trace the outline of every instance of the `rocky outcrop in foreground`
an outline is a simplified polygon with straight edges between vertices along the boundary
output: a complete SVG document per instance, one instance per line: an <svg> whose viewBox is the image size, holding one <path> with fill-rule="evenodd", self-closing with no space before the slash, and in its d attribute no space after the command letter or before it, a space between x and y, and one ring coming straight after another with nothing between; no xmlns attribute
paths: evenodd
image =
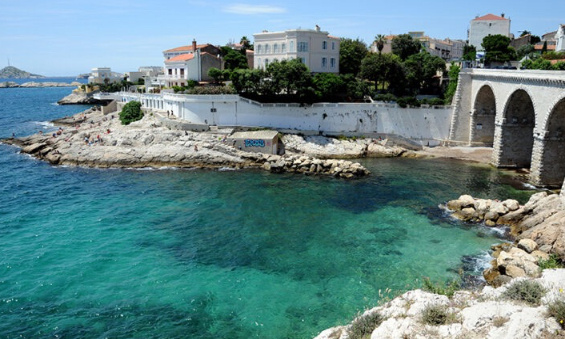
<svg viewBox="0 0 565 339"><path fill-rule="evenodd" d="M515 279L511 283L498 288L488 286L479 291L457 291L452 298L419 290L412 290L378 307L368 310L354 320L351 324L328 329L320 333L315 339L338 339L369 338L373 339L406 338L454 338L477 339L491 338L502 339L531 338L562 338L564 334L559 321L548 313L548 306L558 301L565 301L563 290L565 286L565 268L556 270L545 270L540 278L531 280ZM520 299L522 286L537 286L542 293L541 299L530 303Z"/></svg>
<svg viewBox="0 0 565 339"><path fill-rule="evenodd" d="M347 325L328 329L320 333L315 339L341 339L364 338L378 339L395 338L508 338L565 338L563 328L565 320L565 269L542 270L540 264L554 260L565 261L565 210L560 195L541 192L533 195L523 207L515 200L503 201L473 198L467 194L446 203L454 217L469 222L483 223L492 226L509 226L512 234L517 237L516 242L496 245L492 247L494 258L490 266L483 274L490 286L485 286L479 291L457 291L452 298L419 290L412 290L378 307L368 310Z"/></svg>
<svg viewBox="0 0 565 339"><path fill-rule="evenodd" d="M509 243L493 246L493 260L490 267L483 274L488 284L495 286L499 286L509 281L513 278L526 276L537 277L540 271L539 262L550 260L550 253L561 260L565 260L565 210L559 195L542 192L533 195L525 205L521 206L514 200L501 201L482 199L476 199L468 195L464 195L447 203L447 207L454 212L453 216L466 222L484 222L486 226L506 225L510 227L510 234L518 239L514 244Z"/></svg>
<svg viewBox="0 0 565 339"><path fill-rule="evenodd" d="M529 239L535 241L542 252L557 254L560 258L565 259L565 213L565 207L562 202L561 196L556 194L548 194L548 192L541 192L532 195L527 203L521 207L516 200L507 200L502 202L494 200L476 199L468 195L464 195L457 199L447 203L447 207L454 211L453 216L465 221L476 222L485 222L487 226L502 225L508 225L510 229L510 234L518 239Z"/></svg>
<svg viewBox="0 0 565 339"><path fill-rule="evenodd" d="M144 118L127 126L121 125L117 114L104 115L99 109L95 108L73 116L53 121L60 129L53 132L36 134L28 137L6 139L2 142L21 147L21 151L56 165L83 166L105 168L115 167L124 168L156 167L229 168L260 168L273 172L290 172L311 175L329 175L342 178L350 178L368 175L369 171L358 163L344 160L321 160L305 155L273 155L240 151L225 143L228 132L224 131L199 133L172 129L162 125L162 120L151 114L146 114Z"/></svg>

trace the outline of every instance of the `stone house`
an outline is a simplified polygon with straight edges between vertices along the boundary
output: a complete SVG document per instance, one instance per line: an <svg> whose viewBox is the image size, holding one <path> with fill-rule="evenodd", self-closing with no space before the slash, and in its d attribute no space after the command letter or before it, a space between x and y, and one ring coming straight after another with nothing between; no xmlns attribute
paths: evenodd
<svg viewBox="0 0 565 339"><path fill-rule="evenodd" d="M220 49L209 44L197 46L195 39L190 47L184 46L169 50L163 52L165 59L164 76L167 87L176 86L184 86L191 80L200 82L214 80L208 76L208 72L212 67L221 69L222 65L221 57L219 57Z"/></svg>
<svg viewBox="0 0 565 339"><path fill-rule="evenodd" d="M497 35L499 34L508 37L512 39L512 36L510 32L511 19L505 18L504 14L498 16L491 14L484 15L486 16L477 17L470 22L469 35L469 44L476 47L477 52L484 52L482 45L483 38L489 35Z"/></svg>

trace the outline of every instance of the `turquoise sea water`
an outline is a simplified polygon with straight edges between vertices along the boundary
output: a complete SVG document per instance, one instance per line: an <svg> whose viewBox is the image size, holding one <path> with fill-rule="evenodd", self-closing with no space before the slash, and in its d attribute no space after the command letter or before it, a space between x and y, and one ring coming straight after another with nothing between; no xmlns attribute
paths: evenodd
<svg viewBox="0 0 565 339"><path fill-rule="evenodd" d="M370 177L351 181L296 175L276 175L258 171L162 170L107 170L55 167L18 153L16 148L0 144L0 336L34 338L311 338L325 328L346 323L359 311L377 304L380 290L388 288L398 291L417 286L424 275L436 281L456 278L461 267L470 275L477 261L497 239L495 233L484 227L465 225L447 218L437 205L465 193L483 197L528 199L530 192L518 191L505 184L507 177L493 169L442 160L402 159L370 159L361 161L374 173ZM43 89L0 89L0 137L29 134L49 127L48 120L81 111L85 107L52 105L71 89L47 88Z"/></svg>

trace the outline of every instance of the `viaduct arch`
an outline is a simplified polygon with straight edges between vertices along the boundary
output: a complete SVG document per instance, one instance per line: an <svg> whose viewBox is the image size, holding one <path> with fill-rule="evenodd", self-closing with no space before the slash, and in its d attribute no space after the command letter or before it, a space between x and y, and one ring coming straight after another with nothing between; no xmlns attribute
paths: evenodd
<svg viewBox="0 0 565 339"><path fill-rule="evenodd" d="M530 183L539 186L561 186L565 178L565 72L561 71L465 69L460 73L458 88L454 100L449 143L476 146L493 146L492 165L499 167L530 168Z"/></svg>

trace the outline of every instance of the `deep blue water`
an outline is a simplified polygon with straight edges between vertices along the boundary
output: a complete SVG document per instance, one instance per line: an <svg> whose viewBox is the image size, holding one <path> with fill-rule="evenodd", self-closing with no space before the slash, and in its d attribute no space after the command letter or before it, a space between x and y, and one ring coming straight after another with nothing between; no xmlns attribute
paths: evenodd
<svg viewBox="0 0 565 339"><path fill-rule="evenodd" d="M359 311L377 304L380 290L390 288L397 292L417 286L424 275L436 281L458 278L457 273L469 256L481 257L498 238L486 227L464 225L446 218L437 205L465 193L483 197L504 199L512 197L525 201L531 192L517 191L505 183L509 178L494 169L443 160L401 159L377 159L361 161L374 173L366 178L351 181L296 175L278 175L257 171L163 170L107 170L55 167L18 153L16 148L0 144L0 336L7 338L23 337L96 338L309 338L326 328L348 322ZM0 137L27 135L49 127L48 120L79 112L86 108L53 104L72 90L67 88L19 89L0 89Z"/></svg>

